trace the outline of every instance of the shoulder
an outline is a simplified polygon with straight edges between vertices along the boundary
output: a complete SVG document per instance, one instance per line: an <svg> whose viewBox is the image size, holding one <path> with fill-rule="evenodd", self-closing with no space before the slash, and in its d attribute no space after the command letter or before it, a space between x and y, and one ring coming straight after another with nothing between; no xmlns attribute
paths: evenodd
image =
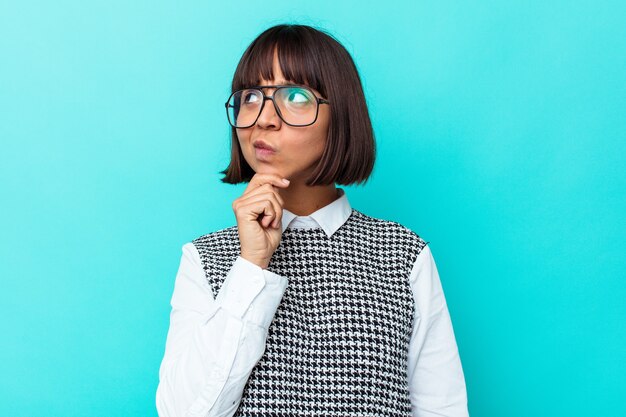
<svg viewBox="0 0 626 417"><path fill-rule="evenodd" d="M187 250L191 253L197 254L196 257L200 259L202 264L206 267L213 265L227 265L233 262L239 252L240 247L239 244L238 230L236 225L206 233L198 236L183 246L183 251Z"/></svg>
<svg viewBox="0 0 626 417"><path fill-rule="evenodd" d="M238 243L238 233L237 226L235 225L225 228L224 228L198 236L189 243L193 244L197 249L204 248L214 246L224 245L228 245L232 244L233 239L236 238Z"/></svg>
<svg viewBox="0 0 626 417"><path fill-rule="evenodd" d="M417 249L418 254L430 242L426 240L415 231L399 222L387 219L379 218L368 215L358 210L353 209L353 213L355 222L358 226L372 230L376 236L387 244L397 244L404 247L408 246Z"/></svg>

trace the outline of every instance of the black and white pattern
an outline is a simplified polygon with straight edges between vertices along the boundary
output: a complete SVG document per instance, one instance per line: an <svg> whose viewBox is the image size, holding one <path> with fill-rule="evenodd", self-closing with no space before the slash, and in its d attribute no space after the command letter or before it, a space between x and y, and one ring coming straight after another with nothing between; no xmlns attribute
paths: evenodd
<svg viewBox="0 0 626 417"><path fill-rule="evenodd" d="M329 238L321 228L286 228L267 269L288 278L289 283L269 329L265 353L252 372L244 390L241 402L235 416L407 416L411 416L407 371L408 348L413 324L414 302L408 278L418 255L428 243L411 230L396 222L373 218L353 208L348 220ZM240 252L237 225L199 237L193 241L199 252L208 281L216 297L227 274Z"/></svg>

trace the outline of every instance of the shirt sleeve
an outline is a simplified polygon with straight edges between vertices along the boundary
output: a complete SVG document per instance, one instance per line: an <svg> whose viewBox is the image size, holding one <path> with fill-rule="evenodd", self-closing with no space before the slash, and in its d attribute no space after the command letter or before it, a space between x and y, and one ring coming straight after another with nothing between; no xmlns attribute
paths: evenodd
<svg viewBox="0 0 626 417"><path fill-rule="evenodd" d="M411 272L410 279L416 307L414 325L409 347L408 370L408 378L413 417L468 417L467 398L465 379L450 316L435 262L431 250L427 244L418 256Z"/></svg>
<svg viewBox="0 0 626 417"><path fill-rule="evenodd" d="M159 417L232 416L238 408L245 385L253 369L264 353L268 329L288 284L288 280L239 256L228 273L216 299L205 276L197 249L191 242L182 247L182 255L171 301L170 321L164 355L159 371L159 382L156 393L156 406Z"/></svg>

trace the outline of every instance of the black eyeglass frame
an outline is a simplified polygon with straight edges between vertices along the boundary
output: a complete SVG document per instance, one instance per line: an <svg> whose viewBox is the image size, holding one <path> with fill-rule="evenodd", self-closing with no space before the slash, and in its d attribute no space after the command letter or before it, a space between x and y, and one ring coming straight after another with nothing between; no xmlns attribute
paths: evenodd
<svg viewBox="0 0 626 417"><path fill-rule="evenodd" d="M235 91L229 97L225 104L228 122L233 127L237 129L242 129L251 127L255 125L263 110L266 100L271 100L273 103L276 111L281 120L289 126L298 127L304 127L309 126L315 123L318 117L320 104L330 104L330 101L316 96L314 92L309 87L296 84L288 84L286 85L277 85L255 86ZM310 123L305 125L301 125L291 124L286 121L281 113L279 106L277 106L273 95L282 88L290 88L295 87L303 88L311 92L311 93L316 99L316 112L314 120ZM263 101L256 119L249 126L241 127L234 126L230 119L228 110L229 108L229 103L231 99L235 94L245 90L255 90L260 91L263 96ZM266 95L263 89L265 88L275 88L275 89L271 96Z"/></svg>

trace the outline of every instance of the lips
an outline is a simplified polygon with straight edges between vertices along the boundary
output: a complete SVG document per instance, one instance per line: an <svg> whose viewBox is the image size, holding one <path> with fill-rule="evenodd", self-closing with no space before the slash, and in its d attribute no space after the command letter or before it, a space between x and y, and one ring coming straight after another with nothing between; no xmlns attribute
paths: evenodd
<svg viewBox="0 0 626 417"><path fill-rule="evenodd" d="M275 149L265 142L261 140L260 140L253 142L253 146L258 149L263 149L275 152Z"/></svg>

